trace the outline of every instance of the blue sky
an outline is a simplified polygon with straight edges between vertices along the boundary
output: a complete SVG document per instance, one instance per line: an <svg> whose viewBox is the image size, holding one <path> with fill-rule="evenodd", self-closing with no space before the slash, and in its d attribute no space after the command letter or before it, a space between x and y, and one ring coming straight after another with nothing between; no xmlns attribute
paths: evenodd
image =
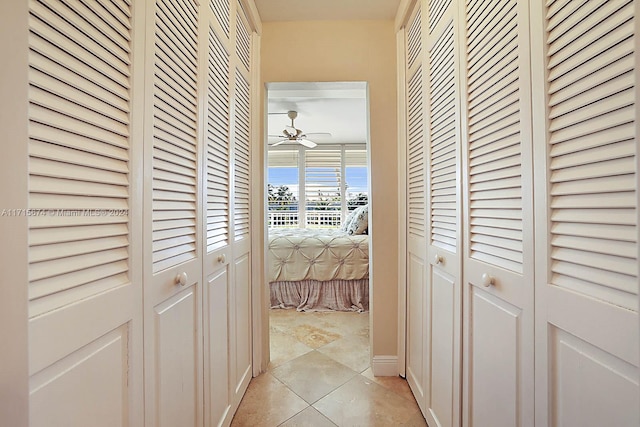
<svg viewBox="0 0 640 427"><path fill-rule="evenodd" d="M367 171L366 167L346 167L346 182L348 186L347 192L355 194L367 192ZM287 185L287 186L297 188L298 180L298 168L268 168L268 182L274 186Z"/></svg>

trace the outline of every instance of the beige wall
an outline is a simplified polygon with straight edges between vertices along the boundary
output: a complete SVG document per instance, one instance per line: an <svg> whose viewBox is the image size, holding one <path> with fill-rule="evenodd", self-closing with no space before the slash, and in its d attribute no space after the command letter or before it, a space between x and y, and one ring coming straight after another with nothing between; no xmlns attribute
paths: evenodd
<svg viewBox="0 0 640 427"><path fill-rule="evenodd" d="M369 83L370 115L370 134L372 206L373 278L372 310L373 316L373 356L397 355L397 258L397 138L396 39L393 21L297 21L293 22L263 22L261 53L262 82L341 81L364 81Z"/></svg>

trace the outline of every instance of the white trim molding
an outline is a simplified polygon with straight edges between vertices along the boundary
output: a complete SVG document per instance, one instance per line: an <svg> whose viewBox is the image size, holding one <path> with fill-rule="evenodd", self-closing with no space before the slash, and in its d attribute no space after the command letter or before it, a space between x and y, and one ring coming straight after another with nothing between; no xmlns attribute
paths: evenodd
<svg viewBox="0 0 640 427"><path fill-rule="evenodd" d="M399 376L398 367L398 357L394 355L393 356L387 355L388 356L381 355L379 356L373 356L372 369L374 376Z"/></svg>

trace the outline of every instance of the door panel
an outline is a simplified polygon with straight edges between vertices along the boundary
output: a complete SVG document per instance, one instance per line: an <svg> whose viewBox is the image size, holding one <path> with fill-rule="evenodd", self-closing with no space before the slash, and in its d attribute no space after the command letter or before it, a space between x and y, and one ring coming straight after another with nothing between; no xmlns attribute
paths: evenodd
<svg viewBox="0 0 640 427"><path fill-rule="evenodd" d="M235 398L239 401L242 397L252 375L251 363L252 361L251 345L252 341L251 336L251 306L250 279L250 258L247 254L235 260L234 266L235 272L235 281L234 286L231 291L231 303L234 313L234 317L232 320L232 332L231 343L235 357L232 362L233 388Z"/></svg>
<svg viewBox="0 0 640 427"><path fill-rule="evenodd" d="M521 325L521 309L481 289L475 287L471 290L469 329L472 337L469 353L472 359L470 387L474 390L471 415L471 425L475 426L518 425L517 409L519 404L518 373L520 369L521 359L518 353L519 342L523 335Z"/></svg>
<svg viewBox="0 0 640 427"><path fill-rule="evenodd" d="M80 427L88 425L106 427L120 425L129 425L130 400L128 396L127 371L129 357L127 347L129 340L128 325L124 325L85 345L80 349L59 360L54 364L31 376L30 425L35 427L58 426Z"/></svg>
<svg viewBox="0 0 640 427"><path fill-rule="evenodd" d="M426 269L422 258L412 255L416 252L410 252L408 257L407 276L408 287L407 298L407 362L406 366L407 380L413 392L420 407L424 411L424 404L427 391L426 370L426 362L428 358L426 351L426 326L427 322L426 315Z"/></svg>
<svg viewBox="0 0 640 427"><path fill-rule="evenodd" d="M73 426L93 425L110 426L139 425L143 421L142 380L142 258L136 246L141 237L140 216L135 210L141 201L140 190L133 185L140 175L129 167L140 159L134 142L139 136L138 115L133 106L140 103L142 56L134 55L143 45L143 33L134 33L131 28L144 17L144 10L133 10L128 1L106 1L101 8L55 0L29 1L28 31L29 79L29 137L28 254L29 365L30 385L29 417L32 426L58 425Z"/></svg>
<svg viewBox="0 0 640 427"><path fill-rule="evenodd" d="M531 113L531 101L528 5L526 1L507 0L502 2L467 2L464 15L466 43L464 83L465 88L464 143L464 237L465 251L463 256L464 282L464 333L463 346L469 350L465 364L463 419L467 426L533 426L534 390L533 386L534 346L533 227Z"/></svg>
<svg viewBox="0 0 640 427"><path fill-rule="evenodd" d="M230 422L230 413L231 403L229 390L230 386L229 368L230 364L228 346L229 348L229 321L228 317L229 309L229 275L226 267L220 269L209 278L206 294L207 298L207 305L206 312L208 316L207 331L205 342L205 355L208 366L208 373L206 389L208 395L207 400L208 415L206 417L208 425L215 426L224 425Z"/></svg>
<svg viewBox="0 0 640 427"><path fill-rule="evenodd" d="M202 187L202 177L198 172L200 137L198 88L200 84L199 61L199 30L198 25L199 7L196 1L173 2L166 0L158 0L147 6L147 22L154 23L147 28L147 54L153 61L148 72L154 72L148 82L147 92L151 102L147 112L146 128L151 137L147 140L145 164L146 177L145 228L146 275L145 286L145 323L146 421L148 426L165 425L198 426L203 422L203 381L197 379L203 376L202 324L202 258L200 247L204 235L202 223L202 202L198 189Z"/></svg>
<svg viewBox="0 0 640 427"><path fill-rule="evenodd" d="M155 353L154 357L157 362L156 370L157 418L159 426L191 426L196 424L198 382L198 353L199 311L198 306L199 300L196 293L197 283L181 291L155 307L154 326L156 331L155 342Z"/></svg>
<svg viewBox="0 0 640 427"><path fill-rule="evenodd" d="M538 118L536 154L538 186L547 190L539 193L536 213L538 234L544 237L537 246L536 345L539 349L536 376L536 412L538 425L639 425L640 421L638 376L640 363L638 320L638 156L636 92L637 2L582 3L550 1L532 10L535 33L541 36L533 38L537 85L546 89L534 112Z"/></svg>
<svg viewBox="0 0 640 427"><path fill-rule="evenodd" d="M429 32L427 44L429 71L428 81L427 156L428 226L427 257L428 278L427 335L428 373L430 388L426 417L428 423L439 426L457 426L460 422L460 388L461 377L460 366L461 316L461 255L459 250L461 238L460 206L461 202L460 171L460 98L457 18L457 3L444 1L429 1Z"/></svg>

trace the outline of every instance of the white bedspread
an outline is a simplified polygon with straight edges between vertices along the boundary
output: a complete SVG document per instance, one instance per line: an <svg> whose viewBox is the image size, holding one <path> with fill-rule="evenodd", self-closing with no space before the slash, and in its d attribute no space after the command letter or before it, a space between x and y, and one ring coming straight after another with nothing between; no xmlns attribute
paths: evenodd
<svg viewBox="0 0 640 427"><path fill-rule="evenodd" d="M269 282L311 280L326 281L339 279L344 280L356 280L368 278L369 252L368 235L349 235L345 232L336 230L292 229L269 229Z"/></svg>

